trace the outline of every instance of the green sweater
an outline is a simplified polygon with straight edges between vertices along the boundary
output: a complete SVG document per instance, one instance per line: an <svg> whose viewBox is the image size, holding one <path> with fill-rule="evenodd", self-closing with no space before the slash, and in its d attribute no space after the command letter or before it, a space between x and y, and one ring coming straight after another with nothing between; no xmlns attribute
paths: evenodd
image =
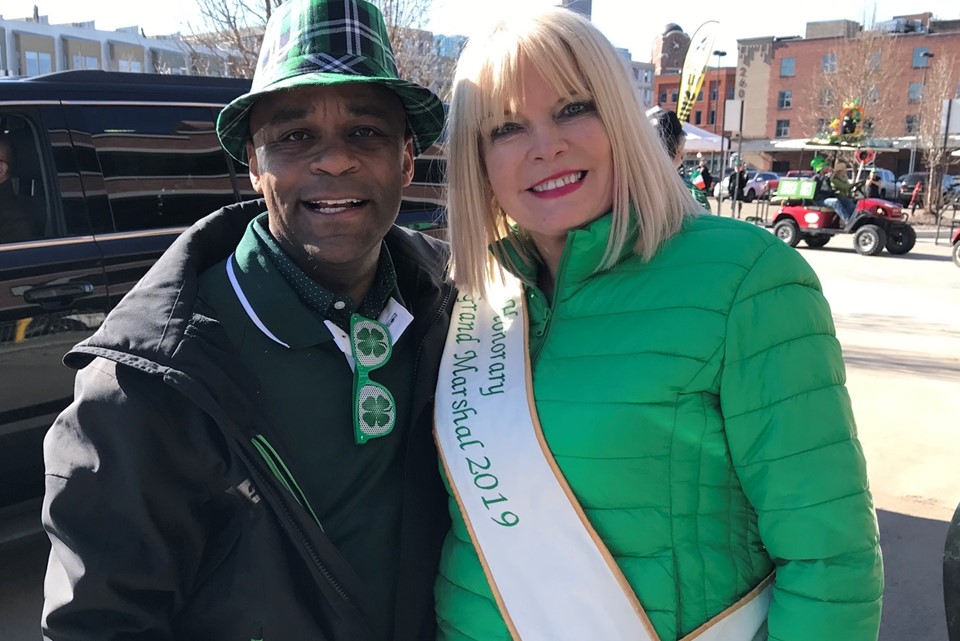
<svg viewBox="0 0 960 641"><path fill-rule="evenodd" d="M882 567L875 516L847 391L840 346L816 275L797 253L764 230L742 222L710 216L696 216L647 263L629 253L609 273L591 275L605 248L610 216L570 233L558 273L552 309L526 273L535 398L544 436L578 500L644 606L662 641L679 639L736 601L776 568L775 590L768 621L769 639L783 641L876 640L880 618ZM450 499L453 524L444 546L436 593L440 640L492 641L509 639L454 499Z"/></svg>

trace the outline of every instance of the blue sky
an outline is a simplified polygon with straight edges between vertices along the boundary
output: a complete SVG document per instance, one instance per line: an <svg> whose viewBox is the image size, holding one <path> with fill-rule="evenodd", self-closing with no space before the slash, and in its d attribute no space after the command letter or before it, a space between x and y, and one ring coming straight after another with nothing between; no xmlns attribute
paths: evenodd
<svg viewBox="0 0 960 641"><path fill-rule="evenodd" d="M930 11L942 19L960 19L960 3L956 0L878 0L867 3L788 3L765 0L747 2L728 0L666 2L648 3L635 0L593 0L593 20L616 46L629 49L635 60L649 60L653 39L669 23L676 23L691 35L705 20L717 20L721 24L714 48L729 51L724 64L731 65L737 39L770 35L782 36L803 35L805 22L846 18L861 21L876 14L878 21L919 10ZM136 24L143 28L147 35L159 35L178 31L190 33L189 23L198 23L194 0L129 0L122 2L114 0L2 0L0 11L5 18L23 17L32 13L34 4L38 5L41 15L48 15L51 23L94 20L99 29L113 29ZM470 35L470 31L493 16L503 15L520 6L536 7L556 4L558 0L434 0L428 28L439 33Z"/></svg>

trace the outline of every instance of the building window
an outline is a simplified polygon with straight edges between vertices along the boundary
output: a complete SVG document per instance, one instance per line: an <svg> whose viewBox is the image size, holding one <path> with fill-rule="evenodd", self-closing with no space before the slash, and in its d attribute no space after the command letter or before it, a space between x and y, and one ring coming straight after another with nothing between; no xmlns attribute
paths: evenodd
<svg viewBox="0 0 960 641"><path fill-rule="evenodd" d="M868 67L870 72L877 72L881 70L882 58L881 52L872 52L869 57L868 62Z"/></svg>
<svg viewBox="0 0 960 641"><path fill-rule="evenodd" d="M921 83L910 83L908 90L908 103L918 103L922 101L923 97L923 87Z"/></svg>
<svg viewBox="0 0 960 641"><path fill-rule="evenodd" d="M778 138L783 138L789 136L789 132L790 120L776 120L776 131L775 136Z"/></svg>
<svg viewBox="0 0 960 641"><path fill-rule="evenodd" d="M718 92L719 82L710 82L710 100L716 101L718 98Z"/></svg>
<svg viewBox="0 0 960 641"><path fill-rule="evenodd" d="M838 68L837 56L836 53L831 53L822 55L822 70L824 74L832 74L837 72Z"/></svg>
<svg viewBox="0 0 960 641"><path fill-rule="evenodd" d="M832 106L834 103L834 93L832 89L828 88L822 88L819 93L819 100L821 106Z"/></svg>
<svg viewBox="0 0 960 641"><path fill-rule="evenodd" d="M50 73L52 72L52 55L47 52L25 51L25 59L26 63L25 76L33 76Z"/></svg>
<svg viewBox="0 0 960 641"><path fill-rule="evenodd" d="M702 121L702 112L698 110L694 114L694 124L696 125L700 125Z"/></svg>
<svg viewBox="0 0 960 641"><path fill-rule="evenodd" d="M916 134L918 131L919 120L918 115L914 114L910 114L905 116L905 130L906 134Z"/></svg>
<svg viewBox="0 0 960 641"><path fill-rule="evenodd" d="M703 91L702 89L698 92L696 100L698 101L702 101L703 99Z"/></svg>
<svg viewBox="0 0 960 641"><path fill-rule="evenodd" d="M727 99L733 99L734 97L734 88L732 85L728 87L726 94Z"/></svg>
<svg viewBox="0 0 960 641"><path fill-rule="evenodd" d="M83 56L79 54L75 54L72 58L72 69L79 70L94 70L98 69L98 60L96 57L88 56Z"/></svg>
<svg viewBox="0 0 960 641"><path fill-rule="evenodd" d="M923 68L928 67L928 57L922 54L929 52L929 49L924 47L913 48L912 67L915 68Z"/></svg>
<svg viewBox="0 0 960 641"><path fill-rule="evenodd" d="M671 94L671 102L675 103L678 102L679 92L674 90Z"/></svg>
<svg viewBox="0 0 960 641"><path fill-rule="evenodd" d="M777 107L779 110L788 109L792 106L792 91L790 90L778 91Z"/></svg>
<svg viewBox="0 0 960 641"><path fill-rule="evenodd" d="M666 103L667 99L667 94L666 90L662 90L659 94L659 102L662 103Z"/></svg>
<svg viewBox="0 0 960 641"><path fill-rule="evenodd" d="M142 61L122 59L118 61L118 71L125 72L142 73Z"/></svg>
<svg viewBox="0 0 960 641"><path fill-rule="evenodd" d="M780 77L793 77L795 74L795 58L790 57L781 59L780 70Z"/></svg>
<svg viewBox="0 0 960 641"><path fill-rule="evenodd" d="M716 123L716 111L714 110L710 110L708 116L708 124L711 125L715 125Z"/></svg>

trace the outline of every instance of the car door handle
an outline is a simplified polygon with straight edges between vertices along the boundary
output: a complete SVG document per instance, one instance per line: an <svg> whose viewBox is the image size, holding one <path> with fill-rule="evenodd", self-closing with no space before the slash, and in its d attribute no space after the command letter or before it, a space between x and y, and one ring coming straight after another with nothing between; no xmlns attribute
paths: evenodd
<svg viewBox="0 0 960 641"><path fill-rule="evenodd" d="M77 282L35 287L26 290L23 294L24 302L46 306L62 306L68 304L80 296L92 293L95 287L91 282Z"/></svg>

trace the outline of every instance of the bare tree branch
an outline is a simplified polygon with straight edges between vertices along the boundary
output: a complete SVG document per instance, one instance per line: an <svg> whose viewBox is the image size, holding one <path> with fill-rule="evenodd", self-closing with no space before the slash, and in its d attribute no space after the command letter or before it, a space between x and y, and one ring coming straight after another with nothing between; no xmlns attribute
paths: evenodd
<svg viewBox="0 0 960 641"><path fill-rule="evenodd" d="M802 98L803 108L800 115L801 130L819 135L827 134L831 124L840 114L844 103L858 101L865 113L865 120L859 124L866 137L881 137L898 135L896 127L903 124L892 120L889 115L893 110L894 96L889 87L895 85L893 74L892 37L884 32L866 29L851 37L842 39L830 50L826 52L824 61L816 80Z"/></svg>
<svg viewBox="0 0 960 641"><path fill-rule="evenodd" d="M943 173L947 172L952 159L948 154L949 148L941 131L941 123L944 116L943 107L945 100L954 98L956 89L951 77L951 71L958 62L953 56L944 56L926 60L929 66L927 70L919 112L919 122L917 140L924 164L929 172L924 203L927 210L934 213L938 210L941 193L940 186Z"/></svg>

